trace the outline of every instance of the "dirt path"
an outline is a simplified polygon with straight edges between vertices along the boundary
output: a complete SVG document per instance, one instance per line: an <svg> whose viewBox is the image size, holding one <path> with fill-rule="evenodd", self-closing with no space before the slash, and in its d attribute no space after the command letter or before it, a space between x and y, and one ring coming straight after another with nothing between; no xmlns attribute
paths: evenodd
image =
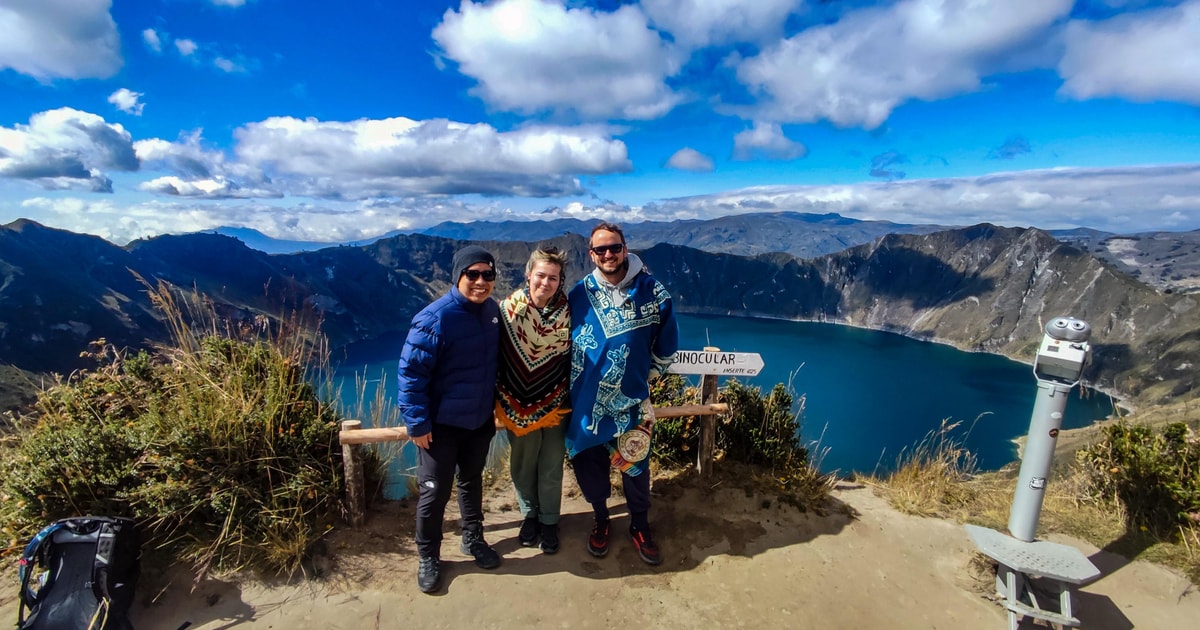
<svg viewBox="0 0 1200 630"><path fill-rule="evenodd" d="M289 585L208 581L189 594L185 584L170 585L134 617L138 630L175 630L189 622L189 630L272 628L280 629L617 627L679 628L726 627L785 628L1007 628L1004 610L990 600L991 582L972 561L974 549L959 524L898 514L868 488L844 486L835 492L837 503L858 516L805 514L762 496L724 484L708 489L692 478L657 482L654 519L667 562L657 568L644 565L622 533L628 522L622 507L614 511L614 547L607 558L593 559L583 547L591 519L586 504L574 496L565 500L561 552L550 557L518 545L515 537L521 520L504 492L489 499L488 538L505 559L497 571L482 571L457 550L458 535L449 533L443 547L444 589L438 596L423 595L416 589L411 507L391 502L372 512L363 530L339 532L330 542L335 560L322 580ZM1200 618L1200 593L1184 579L1166 569L1140 562L1129 563L1074 541L1054 539L1081 548L1106 573L1075 600L1085 629L1193 629ZM15 616L14 586L0 604L0 614ZM148 601L162 585L142 584L142 598Z"/></svg>

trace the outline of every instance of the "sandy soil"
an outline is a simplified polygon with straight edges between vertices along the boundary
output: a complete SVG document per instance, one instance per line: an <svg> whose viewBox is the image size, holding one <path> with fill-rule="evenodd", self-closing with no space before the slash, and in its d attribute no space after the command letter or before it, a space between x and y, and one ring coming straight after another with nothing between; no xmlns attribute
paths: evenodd
<svg viewBox="0 0 1200 630"><path fill-rule="evenodd" d="M715 484L689 476L655 482L656 506L653 516L666 560L659 568L642 564L627 537L615 536L609 557L595 560L584 548L592 517L585 503L575 495L564 501L563 548L556 556L520 547L515 539L521 519L507 490L497 490L488 498L487 537L505 559L497 571L482 571L458 551L457 525L448 521L443 549L444 587L440 595L425 595L416 590L412 505L393 501L373 508L363 529L335 531L329 540L329 561L317 564L323 578L288 584L210 580L191 590L185 576L170 582L148 574L142 583L134 621L139 630L258 628L504 628L521 627L606 628L618 626L665 628L737 627L790 628L1007 628L1005 612L994 601L992 579L959 524L898 514L870 489L843 483L827 515L807 514L726 480ZM1051 538L1082 549L1105 574L1076 596L1076 609L1085 629L1194 629L1200 616L1200 593L1187 580L1160 566L1127 561L1071 539ZM0 597L0 618L15 618L15 586ZM619 499L614 497L614 534L623 533L629 522Z"/></svg>

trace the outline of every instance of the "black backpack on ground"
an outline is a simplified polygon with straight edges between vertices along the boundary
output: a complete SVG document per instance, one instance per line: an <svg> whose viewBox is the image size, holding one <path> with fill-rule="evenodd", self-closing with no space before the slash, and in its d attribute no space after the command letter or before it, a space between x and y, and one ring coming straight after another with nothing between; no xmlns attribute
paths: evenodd
<svg viewBox="0 0 1200 630"><path fill-rule="evenodd" d="M131 519L88 516L60 520L44 528L30 541L20 560L20 598L17 630L131 630L128 615L140 569L140 533Z"/></svg>

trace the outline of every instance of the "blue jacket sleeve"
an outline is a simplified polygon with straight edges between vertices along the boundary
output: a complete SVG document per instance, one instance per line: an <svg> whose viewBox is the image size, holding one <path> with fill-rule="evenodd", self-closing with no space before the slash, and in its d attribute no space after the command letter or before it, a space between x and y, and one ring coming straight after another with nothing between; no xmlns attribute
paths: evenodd
<svg viewBox="0 0 1200 630"><path fill-rule="evenodd" d="M405 342L398 365L397 405L410 437L419 437L431 433L433 420L430 416L432 404L431 388L438 355L439 333L432 319L423 311L414 318Z"/></svg>
<svg viewBox="0 0 1200 630"><path fill-rule="evenodd" d="M650 372L650 377L655 378L663 375L674 361L679 342L679 335L678 324L673 309L673 303L669 294L661 283L655 282L655 297L659 304L660 323L651 351L652 361Z"/></svg>

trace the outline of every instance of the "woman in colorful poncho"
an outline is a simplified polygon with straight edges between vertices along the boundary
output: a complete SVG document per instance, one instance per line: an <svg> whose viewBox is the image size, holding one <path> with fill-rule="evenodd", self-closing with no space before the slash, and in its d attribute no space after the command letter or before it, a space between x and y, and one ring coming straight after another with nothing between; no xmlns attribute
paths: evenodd
<svg viewBox="0 0 1200 630"><path fill-rule="evenodd" d="M554 247L534 251L526 265L526 284L503 301L500 306L502 327L497 382L496 414L507 430L511 445L510 470L520 509L525 517L517 538L523 546L539 545L543 553L552 554L559 550L558 524L560 516L563 472L565 418L569 415L570 335L570 315L563 289L566 255Z"/></svg>

